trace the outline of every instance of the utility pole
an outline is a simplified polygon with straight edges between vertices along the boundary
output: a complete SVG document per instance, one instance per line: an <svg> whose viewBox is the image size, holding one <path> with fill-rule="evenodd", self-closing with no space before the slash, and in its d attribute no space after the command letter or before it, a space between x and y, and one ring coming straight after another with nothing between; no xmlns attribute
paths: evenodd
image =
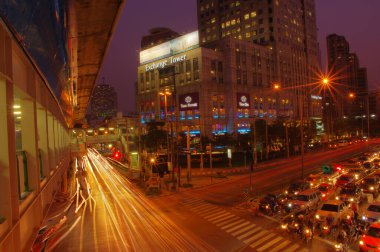
<svg viewBox="0 0 380 252"><path fill-rule="evenodd" d="M289 144L288 129L288 124L285 120L285 132L286 142L287 158L288 158L290 157L289 152Z"/></svg>
<svg viewBox="0 0 380 252"><path fill-rule="evenodd" d="M191 178L191 161L190 144L190 128L188 125L187 130L186 142L187 144L187 180L188 184L190 184Z"/></svg>
<svg viewBox="0 0 380 252"><path fill-rule="evenodd" d="M210 175L211 183L213 182L212 177L213 174L212 169L213 168L212 165L212 146L210 142L209 145L209 153L210 167L210 171L211 177Z"/></svg>

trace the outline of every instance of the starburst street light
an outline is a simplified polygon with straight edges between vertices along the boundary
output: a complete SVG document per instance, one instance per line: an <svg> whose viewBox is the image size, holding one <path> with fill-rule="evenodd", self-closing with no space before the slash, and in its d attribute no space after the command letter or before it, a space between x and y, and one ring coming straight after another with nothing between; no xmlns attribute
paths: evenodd
<svg viewBox="0 0 380 252"><path fill-rule="evenodd" d="M323 77L322 82L323 85L329 85L330 82L328 78L327 77Z"/></svg>
<svg viewBox="0 0 380 252"><path fill-rule="evenodd" d="M279 90L281 86L279 85L281 84L275 83L273 86L273 87L275 90Z"/></svg>

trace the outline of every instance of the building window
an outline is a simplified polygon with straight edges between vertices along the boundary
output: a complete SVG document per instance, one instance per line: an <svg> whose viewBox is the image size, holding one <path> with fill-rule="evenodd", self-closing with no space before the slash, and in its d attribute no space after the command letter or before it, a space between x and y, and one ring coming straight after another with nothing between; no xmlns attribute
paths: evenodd
<svg viewBox="0 0 380 252"><path fill-rule="evenodd" d="M244 17L245 20L248 20L250 16L249 14L245 14Z"/></svg>
<svg viewBox="0 0 380 252"><path fill-rule="evenodd" d="M199 74L199 64L197 56L196 58L193 58L193 69L194 77L194 81L196 81L200 79Z"/></svg>
<svg viewBox="0 0 380 252"><path fill-rule="evenodd" d="M143 84L144 82L144 73L140 73L140 83Z"/></svg>
<svg viewBox="0 0 380 252"><path fill-rule="evenodd" d="M250 13L251 18L253 18L257 16L256 11L254 11Z"/></svg>

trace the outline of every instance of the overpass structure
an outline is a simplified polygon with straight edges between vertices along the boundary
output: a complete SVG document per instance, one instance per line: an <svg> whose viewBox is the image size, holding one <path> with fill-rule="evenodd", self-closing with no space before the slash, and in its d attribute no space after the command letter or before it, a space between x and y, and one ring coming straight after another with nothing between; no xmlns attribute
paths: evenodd
<svg viewBox="0 0 380 252"><path fill-rule="evenodd" d="M96 81L101 66L125 1L121 0L104 0L100 1L72 0L41 1L3 0L0 4L0 184L0 251L29 251L43 220L56 193L67 191L67 172L70 162L70 130L76 123L81 123L86 111L89 99Z"/></svg>

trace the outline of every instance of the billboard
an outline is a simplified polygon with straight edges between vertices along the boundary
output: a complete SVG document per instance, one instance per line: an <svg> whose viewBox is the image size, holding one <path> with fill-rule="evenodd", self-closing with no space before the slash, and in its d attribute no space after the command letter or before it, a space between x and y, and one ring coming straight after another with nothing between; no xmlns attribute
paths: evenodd
<svg viewBox="0 0 380 252"><path fill-rule="evenodd" d="M189 94L184 94L179 96L179 109L180 111L195 110L199 110L199 93L187 93Z"/></svg>
<svg viewBox="0 0 380 252"><path fill-rule="evenodd" d="M144 50L140 52L140 65L145 64L157 60L171 56L190 50L199 46L199 38L198 31L195 31L179 37L161 44L148 49Z"/></svg>
<svg viewBox="0 0 380 252"><path fill-rule="evenodd" d="M242 109L249 109L250 107L250 99L249 94L245 93L237 93L237 108Z"/></svg>

